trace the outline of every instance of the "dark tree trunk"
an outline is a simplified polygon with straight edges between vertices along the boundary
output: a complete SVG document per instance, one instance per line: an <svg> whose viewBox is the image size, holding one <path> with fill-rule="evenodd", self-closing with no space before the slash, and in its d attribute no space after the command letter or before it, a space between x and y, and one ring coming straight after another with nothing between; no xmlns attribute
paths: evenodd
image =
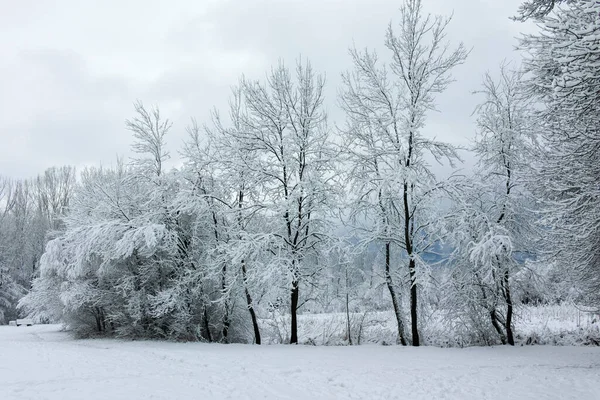
<svg viewBox="0 0 600 400"><path fill-rule="evenodd" d="M204 319L203 317L204 323L204 328L205 338L209 343L213 341L212 336L210 330L210 326L208 312L206 307L204 307Z"/></svg>
<svg viewBox="0 0 600 400"><path fill-rule="evenodd" d="M490 312L490 316L492 324L496 330L500 337L502 344L506 344L506 336L503 331L498 320L498 318L495 307Z"/></svg>
<svg viewBox="0 0 600 400"><path fill-rule="evenodd" d="M102 327L101 316L100 311L98 307L95 308L95 313L94 313L96 325L97 332L101 333L102 331Z"/></svg>
<svg viewBox="0 0 600 400"><path fill-rule="evenodd" d="M106 316L103 309L104 308L100 308L101 319L102 331L105 332L106 332L106 323L107 321Z"/></svg>
<svg viewBox="0 0 600 400"><path fill-rule="evenodd" d="M353 345L351 333L350 315L349 310L349 295L350 294L346 293L346 313L347 331L348 343L349 345Z"/></svg>
<svg viewBox="0 0 600 400"><path fill-rule="evenodd" d="M222 340L224 343L228 343L228 334L230 325L229 310L229 298L226 279L227 267L224 263L222 270L222 292L225 297L224 308L224 312L222 324Z"/></svg>
<svg viewBox="0 0 600 400"><path fill-rule="evenodd" d="M261 343L261 337L256 315L255 311L252 305L250 305L249 308L249 312L251 317L253 328L255 340L255 344L260 345ZM247 289L245 289L246 293L247 300L251 303L251 301L249 293Z"/></svg>
<svg viewBox="0 0 600 400"><path fill-rule="evenodd" d="M248 310L250 314L254 332L255 343L260 346L261 340L260 332L255 311L253 305L252 299L247 286L247 272L246 265L244 260L242 260L242 271L244 286L245 295L247 303Z"/></svg>
<svg viewBox="0 0 600 400"><path fill-rule="evenodd" d="M416 267L413 255L413 241L414 227L409 204L409 190L413 190L411 188L406 181L403 186L404 223L404 238L406 251L409 258L410 297L411 330L413 346L420 346L420 340L418 330L418 318L417 311L418 307L417 300ZM406 167L410 167L410 159L412 151L412 132L409 141L409 154L406 163Z"/></svg>
<svg viewBox="0 0 600 400"><path fill-rule="evenodd" d="M345 286L346 292L345 296L346 306L346 312L347 334L349 346L353 344L352 340L351 331L350 317L349 306L349 290L348 273L348 269L346 266L345 273Z"/></svg>
<svg viewBox="0 0 600 400"><path fill-rule="evenodd" d="M506 339L509 344L514 346L514 337L512 327L513 307L509 283L509 270L508 265L505 268L501 278L501 285L502 291L507 307L505 323ZM506 197L510 197L512 184L511 178L512 174L511 164L504 152L504 147L501 154L504 162L504 166L506 170ZM497 221L498 225L505 219L506 211L506 203L503 203L502 211ZM508 120L510 129L512 127L512 122L509 108ZM498 255L496 257L499 266L501 265ZM510 150L510 142L508 146Z"/></svg>
<svg viewBox="0 0 600 400"><path fill-rule="evenodd" d="M414 346L420 346L420 340L418 330L418 317L417 313L418 305L416 276L415 263L414 259L410 258L409 264L410 284L411 284L410 291L411 305L410 303L411 322L412 344Z"/></svg>
<svg viewBox="0 0 600 400"><path fill-rule="evenodd" d="M504 276L504 290L505 298L507 305L506 322L505 326L506 330L507 341L509 345L514 345L514 337L512 327L513 308L510 289L509 284L509 272L506 268Z"/></svg>
<svg viewBox="0 0 600 400"><path fill-rule="evenodd" d="M385 269L386 281L389 292L391 297L395 315L397 321L397 325L398 333L397 341L405 347L407 343L404 335L404 325L401 314L400 308L398 303L396 294L390 270L390 255L391 251L389 241L385 245Z"/></svg>
<svg viewBox="0 0 600 400"><path fill-rule="evenodd" d="M255 343L260 346L261 340L260 332L255 311L253 305L252 298L248 289L247 274L247 269L245 260L241 261L242 278L244 286L244 290L247 303L248 310L250 314L253 327ZM242 186L238 192L238 227L243 230L242 215L242 211L244 199L244 191Z"/></svg>
<svg viewBox="0 0 600 400"><path fill-rule="evenodd" d="M95 315L96 328L99 333L106 332L106 317L102 307L94 307L94 317Z"/></svg>
<svg viewBox="0 0 600 400"><path fill-rule="evenodd" d="M222 337L222 341L225 343L229 343L228 334L230 325L229 314L229 306L226 302L225 306L225 310L223 318Z"/></svg>
<svg viewBox="0 0 600 400"><path fill-rule="evenodd" d="M502 344L506 344L506 338L498 320L496 309L494 305L490 306L488 304L488 297L481 279L477 273L474 274L477 280L478 286L480 287L482 296L483 303L486 304L486 308L488 308L491 322L494 328L498 334L501 340Z"/></svg>
<svg viewBox="0 0 600 400"><path fill-rule="evenodd" d="M290 308L291 316L291 327L290 344L298 344L297 325L297 312L299 297L299 284L297 280L292 281L291 298L291 310Z"/></svg>

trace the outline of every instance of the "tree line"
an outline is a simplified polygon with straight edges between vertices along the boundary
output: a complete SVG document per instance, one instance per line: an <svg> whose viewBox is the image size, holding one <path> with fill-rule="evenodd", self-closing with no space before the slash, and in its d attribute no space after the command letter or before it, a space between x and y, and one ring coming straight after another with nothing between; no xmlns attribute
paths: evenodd
<svg viewBox="0 0 600 400"><path fill-rule="evenodd" d="M399 22L385 31L385 58L368 49L349 49L350 67L343 75L337 98L346 120L330 125L324 105L325 76L314 70L309 61L298 60L292 69L280 61L261 81L242 77L232 89L228 111L215 110L206 124L192 123L180 152L185 164L176 170L164 168L170 156L165 144L172 124L157 109L135 103L135 116L125 122L134 138L132 161L119 160L115 168L86 168L76 179L73 168L52 169L36 180L0 184L0 317L11 318L18 310L41 320L65 322L75 333L229 342L264 342L264 321L275 312L290 320L285 342L298 343L298 312L344 312L348 317L348 343L352 343L349 314L366 309L393 309L399 345L430 344L426 316L441 315L463 344L515 344L514 313L521 305L571 300L597 307L600 244L598 95L599 3L589 0L556 4L539 0L524 3L516 19L536 18L542 32L521 37L519 45L525 55L522 67L505 63L482 78L472 152L479 162L472 172L442 178L433 172L434 162L453 168L462 163L457 146L423 133L429 113L434 110L436 97L452 83L451 71L466 60L469 52L462 43L448 43L445 33L451 18L425 14L420 0L405 0L399 11Z"/></svg>

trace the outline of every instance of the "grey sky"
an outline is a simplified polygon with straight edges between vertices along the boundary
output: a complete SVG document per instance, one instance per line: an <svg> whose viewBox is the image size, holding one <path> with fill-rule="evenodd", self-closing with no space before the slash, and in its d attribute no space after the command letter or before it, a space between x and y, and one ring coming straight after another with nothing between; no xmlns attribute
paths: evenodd
<svg viewBox="0 0 600 400"><path fill-rule="evenodd" d="M347 49L352 45L374 48L385 58L382 46L386 26L390 20L398 22L400 0L176 0L169 2L155 0L93 1L67 0L46 1L28 0L0 0L0 175L23 177L33 176L54 165L110 165L117 155L129 155L130 134L124 129L124 120L132 115L134 101L139 98L147 105L157 104L174 123L168 147L175 158L191 116L202 122L207 121L210 109L215 106L225 111L230 86L236 83L240 74L259 79L280 57L291 65L299 55L311 60L316 70L327 73L328 108L332 122L342 122L343 115L337 110L335 97L340 73L350 67ZM474 133L472 111L478 99L469 93L477 89L484 70L494 70L502 59L519 59L513 51L518 34L532 27L507 19L517 11L520 0L423 0L426 11L442 14L455 13L447 37L452 42L462 41L473 50L467 62L454 71L456 81L438 102L441 113L431 114L426 129L438 137L457 143L465 143Z"/></svg>

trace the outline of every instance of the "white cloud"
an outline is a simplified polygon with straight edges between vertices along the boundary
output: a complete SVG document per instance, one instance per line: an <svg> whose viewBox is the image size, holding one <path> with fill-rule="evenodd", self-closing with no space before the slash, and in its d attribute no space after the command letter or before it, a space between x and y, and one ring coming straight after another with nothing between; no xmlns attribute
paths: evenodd
<svg viewBox="0 0 600 400"><path fill-rule="evenodd" d="M310 59L317 70L327 72L328 107L334 122L344 117L337 111L335 98L340 73L350 67L346 49L353 44L377 49L384 59L383 38L387 22L398 18L398 0L280 0L146 1L141 0L90 2L71 0L49 2L1 0L0 23L3 28L0 44L0 175L31 176L50 166L66 164L85 165L113 162L116 154L128 154L129 134L124 128L124 120L132 114L132 102L139 98L147 104L157 104L175 123L169 143L175 156L186 126L191 116L205 122L212 107L226 108L230 86L236 83L240 73L260 79L272 64L283 57L289 65L301 54ZM476 88L484 71L495 67L502 59L517 57L512 51L518 31L531 28L508 19L517 9L520 0L498 1L463 0L459 1L425 0L426 11L444 14L454 11L454 19L449 29L448 39L455 43L462 40L467 47L474 47L469 60L455 71L456 81L438 101L441 112L432 114L427 129L438 137L464 144L473 134L473 120L470 116L477 99L470 94Z"/></svg>

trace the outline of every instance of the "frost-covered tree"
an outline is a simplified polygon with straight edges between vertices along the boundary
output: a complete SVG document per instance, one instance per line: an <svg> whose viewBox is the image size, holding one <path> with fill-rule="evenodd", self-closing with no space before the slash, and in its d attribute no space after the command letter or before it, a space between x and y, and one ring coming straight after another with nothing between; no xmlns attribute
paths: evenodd
<svg viewBox="0 0 600 400"><path fill-rule="evenodd" d="M38 211L41 215L41 217L47 220L49 225L49 230L59 230L62 225L62 217L67 211L72 189L76 181L76 171L74 167L64 166L59 168L55 167L49 168L35 179L35 194Z"/></svg>
<svg viewBox="0 0 600 400"><path fill-rule="evenodd" d="M188 128L189 137L182 152L186 161L186 166L183 170L183 176L188 183L177 196L174 210L193 224L190 239L195 242L195 246L186 246L185 253L195 253L194 257L202 260L203 267L194 271L204 287L210 280L220 288L214 291L206 287L202 290L207 303L212 302L220 306L221 341L228 342L232 311L231 306L231 269L228 261L221 250L230 240L226 229L230 223L225 214L224 209L227 204L222 200L225 191L218 177L218 172L211 166L212 150L201 143L200 130L195 121L192 126ZM215 321L209 322L208 306L205 304L205 330L212 341L213 336L210 332L210 324L215 325ZM203 245L199 246L198 240L202 240ZM202 248L202 252L198 253L198 247ZM203 233L198 229L207 229Z"/></svg>
<svg viewBox="0 0 600 400"><path fill-rule="evenodd" d="M262 176L254 162L254 153L245 148L245 143L242 139L248 117L243 94L241 85L233 88L229 106L229 114L230 126L226 126L219 113L215 110L212 115L212 126L205 129L209 140L208 149L204 152L206 165L218 176L222 189L217 198L222 214L228 221L225 234L228 240L220 242L219 252L223 258L223 265L229 265L233 270L231 282L223 285L223 291L228 292L234 284L242 288L246 306L250 317L255 343L261 345L261 338L254 293L258 291L264 292L264 287L269 284L261 280L262 267L268 256L269 241L262 239L266 237L264 228L259 221L264 218L260 188L260 183ZM187 152L191 159L198 159L199 138L197 129L192 129L192 142L197 145L186 147L197 150Z"/></svg>
<svg viewBox="0 0 600 400"><path fill-rule="evenodd" d="M112 332L127 336L174 337L195 337L197 333L194 328L201 317L195 308L193 285L183 286L189 264L179 256L180 236L170 207L178 182L164 171L164 137L168 129L168 122L160 120L159 111L147 112L139 102L135 107L139 117L128 122L136 137L134 148L139 155L129 167L120 161L115 169L84 169L70 204L70 211L65 219L65 232L49 243L41 260L40 277L35 280L31 292L20 303L22 308L39 317L60 318L81 334Z"/></svg>
<svg viewBox="0 0 600 400"><path fill-rule="evenodd" d="M35 179L19 180L0 179L0 266L2 278L2 301L3 314L8 318L14 318L18 315L15 307L18 301L30 288L32 279L37 275L40 257L48 240L62 229L61 221L66 211L75 177L74 169L70 167L49 168Z"/></svg>
<svg viewBox="0 0 600 400"><path fill-rule="evenodd" d="M42 239L47 228L35 225L36 215L36 209L34 189L31 180L17 180L9 183L6 199L6 214L4 220L3 233L5 246L3 256L17 283L24 288L28 288L30 279L37 261L34 245L37 241Z"/></svg>
<svg viewBox="0 0 600 400"><path fill-rule="evenodd" d="M350 49L354 70L343 75L344 87L340 97L341 105L347 116L347 126L343 133L348 160L351 166L349 174L354 200L354 214L369 218L372 226L367 239L379 241L385 247L384 266L386 278L398 324L398 341L405 342L401 305L392 278L392 247L400 248L406 260L410 289L410 312L412 345L420 345L418 322L418 305L419 269L426 265L421 256L434 241L433 230L428 229L436 218L432 212L440 183L432 171L427 157L452 162L458 159L455 149L452 145L426 137L422 132L426 119L427 112L435 109L435 95L444 91L451 82L450 71L465 60L467 52L461 43L454 50L445 42L445 32L451 19L438 16L424 15L421 0L406 0L400 10L400 23L397 31L390 25L387 30L385 44L390 53L390 61L386 64L379 63L375 52Z"/></svg>
<svg viewBox="0 0 600 400"><path fill-rule="evenodd" d="M133 159L133 164L143 172L149 176L153 176L160 177L164 172L164 164L170 157L169 153L166 149L166 145L165 138L173 124L167 119L161 118L159 107L153 107L150 111L145 108L142 102L138 101L134 105L136 116L126 121L126 127L133 133L134 141L131 149L141 156Z"/></svg>
<svg viewBox="0 0 600 400"><path fill-rule="evenodd" d="M328 233L328 213L334 205L331 201L333 193L331 147L323 102L324 77L316 74L309 63L298 62L293 73L281 63L272 69L265 82L242 80L241 88L245 106L244 125L237 138L240 149L253 159L250 169L258 176L257 181L262 197L257 204L262 210L270 237L270 267L278 271L289 292L291 321L290 343L298 343L297 313L300 303L300 287L308 279L315 276L318 264L317 254L324 249L323 245Z"/></svg>
<svg viewBox="0 0 600 400"><path fill-rule="evenodd" d="M156 277L148 259L152 258L155 250L165 235L159 224L148 224L143 217L143 200L139 192L134 191L125 166L121 165L115 170L89 169L82 172L80 185L76 188L71 204L71 211L65 220L67 231L48 244L40 264L40 276L34 282L32 290L20 303L23 308L40 318L50 318L58 316L78 333L86 334L93 330L103 332L115 330L119 333L142 335L149 327L148 302L146 282L153 284ZM57 303L62 309L57 312Z"/></svg>
<svg viewBox="0 0 600 400"><path fill-rule="evenodd" d="M543 215L541 226L544 231L546 260L558 263L566 276L574 276L588 295L586 302L596 306L600 304L600 195L598 183L600 176L600 163L597 158L600 153L600 80L597 69L600 64L600 2L589 0L565 3L556 8L553 13L540 20L541 33L525 36L521 41L521 47L528 52L525 61L525 67L530 76L527 82L529 93L540 105L536 121L539 127L539 151L535 160L535 192L542 201Z"/></svg>
<svg viewBox="0 0 600 400"><path fill-rule="evenodd" d="M523 2L521 6L519 7L518 14L515 18L516 20L523 21L530 19L539 19L543 18L549 14L557 6L562 3L571 3L576 0L529 0L524 2Z"/></svg>
<svg viewBox="0 0 600 400"><path fill-rule="evenodd" d="M220 339L225 342L230 341L230 329L240 332L245 324L243 320L249 315L255 343L260 344L261 340L255 303L252 295L255 269L254 256L244 241L253 230L249 225L257 210L252 211L251 199L255 188L249 178L251 174L243 166L246 153L240 153L232 137L240 123L235 114L240 110L236 105L240 97L234 96L231 106L232 127L225 128L217 112L213 116L213 125L202 130L195 122L188 129L189 137L185 144L183 152L186 164L182 172L189 185L183 189L178 197L176 209L183 214L193 215L197 223L204 221L204 227L210 228L202 241L207 253L203 259L205 270L212 278L220 288L212 293L211 302L220 307L221 319ZM202 133L206 133L207 141L203 142ZM248 313L238 313L244 309L243 302Z"/></svg>
<svg viewBox="0 0 600 400"><path fill-rule="evenodd" d="M76 181L76 171L74 167L68 166L54 167L48 169L42 174L35 178L32 184L33 198L35 209L32 222L33 226L32 232L28 236L28 240L31 241L31 248L33 260L30 281L33 277L37 276L39 260L44 251L45 246L48 241L61 233L64 229L64 223L63 219L68 211L69 204Z"/></svg>
<svg viewBox="0 0 600 400"><path fill-rule="evenodd" d="M15 244L9 230L11 221L11 211L14 204L14 199L12 191L12 184L8 179L0 177L0 324L6 323L5 317L13 312L15 302L19 298L23 288L16 283L17 272L11 262L12 248Z"/></svg>
<svg viewBox="0 0 600 400"><path fill-rule="evenodd" d="M521 80L522 72L510 70L507 64L502 64L497 81L487 72L484 77L482 88L478 93L484 96L483 102L477 107L477 133L473 149L479 160L474 181L464 187L463 197L458 200L453 222L455 238L453 282L455 289L452 295L462 309L471 326L488 342L484 320L495 330L502 343L514 345L513 321L514 309L517 302L514 287L519 264L515 254L529 252L533 236L531 208L532 202L526 184L529 173L528 165L532 146L532 125L530 100L524 94Z"/></svg>

